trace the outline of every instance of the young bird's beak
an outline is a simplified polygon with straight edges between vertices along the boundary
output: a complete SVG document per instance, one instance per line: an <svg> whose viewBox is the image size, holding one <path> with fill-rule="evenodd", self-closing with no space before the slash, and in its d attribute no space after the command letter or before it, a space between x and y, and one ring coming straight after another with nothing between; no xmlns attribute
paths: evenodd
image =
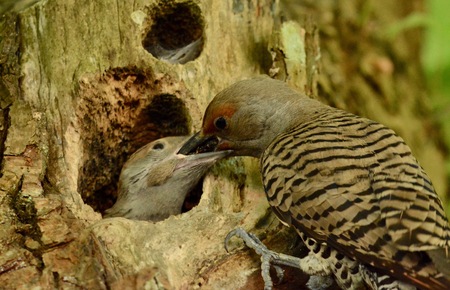
<svg viewBox="0 0 450 290"><path fill-rule="evenodd" d="M217 161L222 158L228 156L231 151L215 151L213 152L206 152L184 155L178 154L180 158L177 164L173 170L196 168L194 167L206 168L206 169L213 165ZM209 166L205 165L209 163Z"/></svg>
<svg viewBox="0 0 450 290"><path fill-rule="evenodd" d="M177 153L177 155L183 155L182 160L177 164L176 169L187 167L194 167L199 164L211 163L211 165L217 160L225 157L229 155L233 151L224 149L217 150L220 144L217 137L213 136L202 136L200 131L195 134L184 143Z"/></svg>

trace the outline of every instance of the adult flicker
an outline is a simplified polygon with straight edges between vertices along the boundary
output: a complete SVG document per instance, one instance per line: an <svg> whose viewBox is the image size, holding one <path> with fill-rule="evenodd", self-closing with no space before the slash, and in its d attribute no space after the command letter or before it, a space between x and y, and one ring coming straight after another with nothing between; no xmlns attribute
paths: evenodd
<svg viewBox="0 0 450 290"><path fill-rule="evenodd" d="M176 137L166 137L153 141L137 150L125 163L120 174L118 188L118 198L114 206L107 210L104 217L123 217L131 219L157 221L163 220L172 215L180 214L183 203L187 195L211 166L218 160L229 153L225 151L201 153L193 155L176 154L187 139L188 141L189 136L178 136Z"/></svg>
<svg viewBox="0 0 450 290"><path fill-rule="evenodd" d="M201 131L195 135L181 148L180 153L189 154L213 136L219 139L216 150L232 150L234 155L260 157L260 169L267 198L272 209L284 224L294 227L310 251L310 257L321 263L321 269L308 274L332 275L342 289L357 289L367 286L374 289L413 289L411 285L424 289L450 289L450 265L448 249L450 245L450 228L441 201L435 191L429 178L413 156L410 149L394 131L379 123L323 104L291 89L285 83L265 77L260 77L238 82L223 90L211 101L206 110ZM295 266L296 262L283 261L279 256L273 255L275 263ZM247 244L258 244L255 237L247 234ZM234 231L232 235L239 234L242 238L244 234ZM301 269L308 271L305 267L297 265Z"/></svg>

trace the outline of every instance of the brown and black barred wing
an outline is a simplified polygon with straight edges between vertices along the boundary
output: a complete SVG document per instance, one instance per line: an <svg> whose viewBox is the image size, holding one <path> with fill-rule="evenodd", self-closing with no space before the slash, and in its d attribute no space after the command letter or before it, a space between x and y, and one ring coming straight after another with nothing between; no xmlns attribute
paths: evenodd
<svg viewBox="0 0 450 290"><path fill-rule="evenodd" d="M415 284L424 289L449 289L442 277L424 251L444 248L448 243L449 228L441 203L428 178L412 155L410 150L403 140L391 130L380 124L339 110L330 110L315 120L299 126L275 139L265 152L261 160L261 169L265 188L269 202L281 219L317 240L326 242L334 248L364 264L370 265L384 273Z"/></svg>

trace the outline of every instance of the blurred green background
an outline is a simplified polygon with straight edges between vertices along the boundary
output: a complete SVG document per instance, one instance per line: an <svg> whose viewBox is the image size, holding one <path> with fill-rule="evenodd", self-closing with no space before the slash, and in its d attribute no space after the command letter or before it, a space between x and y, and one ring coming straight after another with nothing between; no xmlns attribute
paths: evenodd
<svg viewBox="0 0 450 290"><path fill-rule="evenodd" d="M446 0L426 0L427 10L427 14L419 17L411 16L416 24L425 25L426 31L422 56L422 60L428 83L433 109L435 119L441 126L445 140L442 140L448 149L450 149L450 1ZM450 182L450 156L447 153L446 167L449 184ZM450 204L446 205L447 212L450 216Z"/></svg>

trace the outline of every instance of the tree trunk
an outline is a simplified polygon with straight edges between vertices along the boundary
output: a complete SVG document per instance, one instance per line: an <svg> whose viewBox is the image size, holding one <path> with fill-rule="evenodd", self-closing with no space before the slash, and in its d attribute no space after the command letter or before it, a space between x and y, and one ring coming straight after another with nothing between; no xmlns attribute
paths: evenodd
<svg viewBox="0 0 450 290"><path fill-rule="evenodd" d="M223 240L229 231L240 226L260 236L270 249L295 254L294 234L280 224L270 210L261 186L257 161L251 158L231 158L218 163L203 180L203 187L193 194L202 195L198 205L181 215L156 223L115 218L102 220L101 213L113 204L118 176L125 160L140 146L163 136L189 134L199 129L203 112L210 99L218 92L235 81L263 73L285 80L300 90L331 104L385 123L404 137L430 175L439 193L446 193L442 156L444 151L434 140L439 140L439 132L430 117L419 58L421 31L417 29L399 29L402 19L422 9L422 1L287 1L280 6L285 17L279 17L278 0L210 0L64 1L48 0L19 11L11 11L1 19L0 148L2 164L0 183L0 289L25 289L40 286L44 289L60 288L107 289L240 289L262 289L258 257L233 238L230 244L231 255L224 250ZM293 270L288 272L279 289L298 289L308 278ZM297 21L281 21L287 17Z"/></svg>

